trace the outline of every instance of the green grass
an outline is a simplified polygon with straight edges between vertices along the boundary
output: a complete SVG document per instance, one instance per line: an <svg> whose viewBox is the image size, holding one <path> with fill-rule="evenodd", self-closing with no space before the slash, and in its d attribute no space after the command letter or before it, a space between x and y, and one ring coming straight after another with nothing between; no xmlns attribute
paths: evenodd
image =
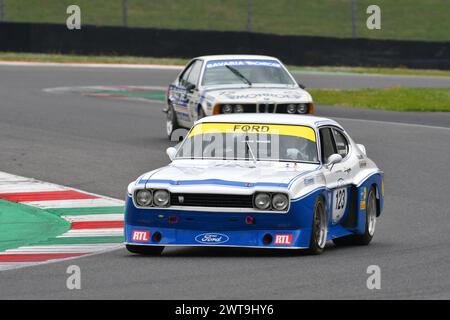
<svg viewBox="0 0 450 320"><path fill-rule="evenodd" d="M395 88L379 89L339 90L317 89L309 90L316 104L358 108L397 111L405 111L450 112L450 88L411 88L393 87Z"/></svg>
<svg viewBox="0 0 450 320"><path fill-rule="evenodd" d="M369 38L400 39L411 39L443 41L450 41L450 0L358 0L357 23L359 36ZM247 1L243 0L129 0L129 25L136 27L152 27L180 29L239 31L246 30L247 22ZM253 32L297 35L313 35L339 37L351 37L351 0L254 0L253 19ZM10 21L25 22L29 21L38 22L65 23L67 6L74 3L78 4L82 11L82 23L100 25L122 25L122 0L43 0L5 0L5 18ZM382 30L371 31L366 28L366 8L373 3L379 5L382 10Z"/></svg>

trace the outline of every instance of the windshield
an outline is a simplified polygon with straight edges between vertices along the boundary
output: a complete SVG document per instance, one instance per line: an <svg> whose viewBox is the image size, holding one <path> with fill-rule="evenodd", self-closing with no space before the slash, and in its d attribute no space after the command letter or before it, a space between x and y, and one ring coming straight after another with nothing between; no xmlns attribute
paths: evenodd
<svg viewBox="0 0 450 320"><path fill-rule="evenodd" d="M229 160L268 161L287 162L299 162L318 163L318 158L315 132L311 127L290 125L256 124L228 123L203 123L195 126L186 138L178 152L177 159L206 159Z"/></svg>
<svg viewBox="0 0 450 320"><path fill-rule="evenodd" d="M208 62L205 68L202 85L215 85L238 84L246 84L250 85L255 84L272 84L295 85L295 83L279 62L275 60L255 60L240 59L236 60L217 60Z"/></svg>

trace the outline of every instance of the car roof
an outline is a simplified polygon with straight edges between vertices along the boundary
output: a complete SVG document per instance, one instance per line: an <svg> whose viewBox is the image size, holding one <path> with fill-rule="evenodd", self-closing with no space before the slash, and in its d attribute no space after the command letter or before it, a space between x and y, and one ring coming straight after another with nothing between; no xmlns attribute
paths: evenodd
<svg viewBox="0 0 450 320"><path fill-rule="evenodd" d="M274 60L278 61L280 60L276 58L271 56L255 55L209 55L205 56L201 56L194 59L199 59L207 61L222 60L233 60L239 59L260 60Z"/></svg>
<svg viewBox="0 0 450 320"><path fill-rule="evenodd" d="M315 128L325 125L329 125L336 126L342 129L344 128L335 121L327 118L308 115L275 114L269 113L259 113L257 114L251 113L245 114L235 114L219 115L206 117L196 122L196 124L203 123L236 123L275 124L300 125L309 126Z"/></svg>

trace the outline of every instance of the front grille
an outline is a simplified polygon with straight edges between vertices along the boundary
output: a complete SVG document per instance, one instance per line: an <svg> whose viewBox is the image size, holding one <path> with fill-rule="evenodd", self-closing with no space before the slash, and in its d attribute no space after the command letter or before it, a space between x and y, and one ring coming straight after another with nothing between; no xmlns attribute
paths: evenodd
<svg viewBox="0 0 450 320"><path fill-rule="evenodd" d="M274 113L275 111L276 105L272 103L268 103L266 104L260 104L257 106L258 112L259 113Z"/></svg>
<svg viewBox="0 0 450 320"><path fill-rule="evenodd" d="M174 206L199 207L214 207L237 208L253 208L253 195L236 195L214 194L199 194L179 193L171 194L171 205Z"/></svg>

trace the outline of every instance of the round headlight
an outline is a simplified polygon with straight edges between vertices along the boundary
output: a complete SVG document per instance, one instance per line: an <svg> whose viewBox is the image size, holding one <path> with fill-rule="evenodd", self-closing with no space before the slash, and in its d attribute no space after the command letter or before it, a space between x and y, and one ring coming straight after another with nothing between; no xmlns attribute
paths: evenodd
<svg viewBox="0 0 450 320"><path fill-rule="evenodd" d="M290 114L295 114L297 111L297 106L293 104L291 104L287 106L287 113Z"/></svg>
<svg viewBox="0 0 450 320"><path fill-rule="evenodd" d="M255 200L255 205L257 209L264 210L269 209L270 205L271 198L269 194L265 193L260 193L256 195Z"/></svg>
<svg viewBox="0 0 450 320"><path fill-rule="evenodd" d="M306 104L299 104L299 105L297 109L298 113L303 114L309 113L308 112L308 105Z"/></svg>
<svg viewBox="0 0 450 320"><path fill-rule="evenodd" d="M164 207L168 205L170 197L169 194L169 192L165 190L159 190L155 192L154 193L154 199L153 201L156 206L160 207Z"/></svg>
<svg viewBox="0 0 450 320"><path fill-rule="evenodd" d="M152 202L152 193L148 190L141 190L137 192L135 197L136 203L140 206L149 206Z"/></svg>
<svg viewBox="0 0 450 320"><path fill-rule="evenodd" d="M277 194L273 196L272 201L272 205L275 210L279 211L283 211L287 209L289 202L289 200L287 196L283 194Z"/></svg>
<svg viewBox="0 0 450 320"><path fill-rule="evenodd" d="M233 109L232 105L224 105L222 108L222 112L225 114L233 113Z"/></svg>
<svg viewBox="0 0 450 320"><path fill-rule="evenodd" d="M234 108L234 112L237 113L243 113L244 111L244 107L241 105L236 105Z"/></svg>

